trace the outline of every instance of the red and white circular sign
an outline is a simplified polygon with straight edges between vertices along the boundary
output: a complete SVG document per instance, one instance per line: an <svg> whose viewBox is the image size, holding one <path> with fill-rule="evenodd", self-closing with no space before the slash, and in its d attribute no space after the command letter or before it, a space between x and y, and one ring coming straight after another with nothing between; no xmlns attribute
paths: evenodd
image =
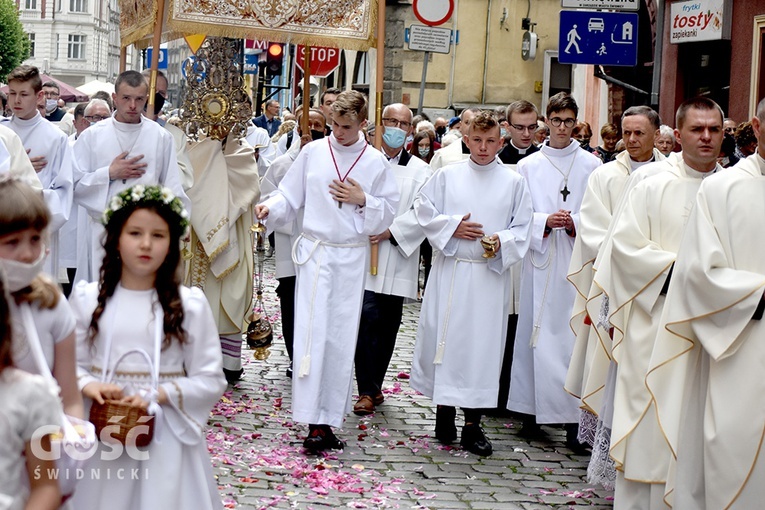
<svg viewBox="0 0 765 510"><path fill-rule="evenodd" d="M429 26L438 26L448 21L452 14L454 9L454 0L413 0L413 11L418 20Z"/></svg>

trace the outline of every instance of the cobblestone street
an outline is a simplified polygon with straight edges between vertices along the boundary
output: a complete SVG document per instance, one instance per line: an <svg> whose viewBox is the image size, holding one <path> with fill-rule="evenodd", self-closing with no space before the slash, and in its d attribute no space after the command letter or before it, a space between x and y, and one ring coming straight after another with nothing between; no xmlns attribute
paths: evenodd
<svg viewBox="0 0 765 510"><path fill-rule="evenodd" d="M251 351L245 351L245 379L228 390L211 417L208 441L225 508L246 509L275 508L315 508L542 509L612 508L612 493L588 485L585 480L588 457L575 455L564 446L565 434L560 428L543 427L550 437L545 441L528 441L516 435L521 422L507 418L485 417L483 426L494 447L493 456L481 458L462 450L457 446L445 447L432 438L435 415L431 402L410 388L408 378L420 305L416 303L405 305L403 322L384 390L385 401L372 416L361 418L349 413L342 429L335 431L348 447L316 457L304 454L301 446L308 425L292 423L290 381L285 374L288 360L281 336L274 278L267 275L266 306L275 328L275 340L268 360L254 360ZM273 275L273 259L268 259L266 272Z"/></svg>

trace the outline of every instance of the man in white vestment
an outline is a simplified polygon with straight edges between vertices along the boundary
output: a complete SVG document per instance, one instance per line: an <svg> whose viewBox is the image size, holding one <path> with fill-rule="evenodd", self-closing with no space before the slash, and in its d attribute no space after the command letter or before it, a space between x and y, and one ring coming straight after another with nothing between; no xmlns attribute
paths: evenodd
<svg viewBox="0 0 765 510"><path fill-rule="evenodd" d="M752 125L759 142L756 153L702 182L678 252L663 317L666 328L655 346L646 383L655 399L658 416L676 462L668 477L665 498L676 509L721 509L748 510L762 507L765 500L765 459L762 448L762 437L765 426L765 380L762 376L765 339L765 324L763 320L765 280L765 224L762 220L765 213L765 105L765 100L759 102Z"/></svg>
<svg viewBox="0 0 765 510"><path fill-rule="evenodd" d="M664 160L664 156L653 146L661 124L659 115L648 106L636 106L627 109L621 117L621 129L626 149L613 160L597 168L590 176L580 210L580 224L572 255L567 277L577 290L570 322L570 326L576 335L576 341L566 381L565 389L582 401L579 438L592 445L601 405L602 393L610 359L610 351L603 348L610 346L609 332L598 326L598 315L601 305L602 292L599 286L592 284L595 269L594 263L608 234L618 205L621 201L627 180L637 169L652 162Z"/></svg>
<svg viewBox="0 0 765 510"><path fill-rule="evenodd" d="M292 250L297 272L294 356L297 368L293 378L293 417L295 421L309 424L309 433L303 444L310 452L343 447L343 443L334 434L331 427L341 427L345 415L350 409L353 380L353 365L369 250L368 236L384 231L392 223L399 198L395 178L385 157L367 144L362 129L366 123L367 103L363 95L355 90L341 93L333 104L333 132L329 138L310 143L304 147L274 193L256 208L257 219L264 219L270 215L269 230L294 219L298 210L304 208L303 230Z"/></svg>
<svg viewBox="0 0 765 510"><path fill-rule="evenodd" d="M470 149L470 160L443 167L425 184L415 202L415 213L436 254L423 302L412 365L411 386L432 399L437 406L435 436L442 443L449 444L457 438L455 422L456 406L462 407L465 417L460 444L475 455L491 455L492 447L480 426L481 408L494 408L497 399L511 293L509 268L524 257L529 247L533 212L530 195L523 178L500 163L496 155L503 142L496 118L489 112L479 112L473 119L468 133L463 139ZM491 258L482 246L484 235L496 244Z"/></svg>
<svg viewBox="0 0 765 510"><path fill-rule="evenodd" d="M61 266L66 269L68 283L62 283L62 288L65 295L69 296L74 282L79 253L87 243L83 242L83 237L78 232L89 232L88 227L89 218L85 212L80 213L80 206L73 202L69 218L60 231L61 260ZM100 99L94 99L87 103L78 105L77 108L83 107L80 116L75 110L75 120L74 124L76 132L69 136L69 142L72 147L81 134L92 125L111 117L111 111L107 102Z"/></svg>
<svg viewBox="0 0 765 510"><path fill-rule="evenodd" d="M436 151L430 163L431 168L433 172L451 163L466 160L470 157L469 149L464 141L464 137L460 136L454 142ZM481 110L475 107L464 109L460 115L462 132L467 133L471 122L475 116Z"/></svg>
<svg viewBox="0 0 765 510"><path fill-rule="evenodd" d="M276 292L280 302L282 334L290 364L286 372L288 377L292 378L293 349L294 341L295 302L296 272L295 265L292 259L292 248L302 229L302 210L297 212L295 220L275 228L273 233L275 253L275 276L278 282ZM298 137L285 154L277 157L269 167L261 182L261 197L267 197L278 188L279 184L299 153L301 148L312 141L324 138L326 130L326 118L321 110L314 108L309 109L308 133L302 135L302 123L303 109L299 108L296 113Z"/></svg>
<svg viewBox="0 0 765 510"><path fill-rule="evenodd" d="M247 327L245 323L252 306L253 286L253 244L249 233L253 222L253 206L260 197L259 178L253 149L244 138L239 140L229 134L224 147L221 141L201 136L199 140L189 145L188 153L190 168L194 168L193 185L187 192L195 213L191 218L191 238L189 244L191 255L184 284L201 288L210 304L219 334L223 356L223 370L228 382L233 384L242 377L242 339Z"/></svg>
<svg viewBox="0 0 765 510"><path fill-rule="evenodd" d="M25 148L41 182L45 201L51 213L51 220L48 230L50 252L44 270L55 278L59 279L59 231L69 217L73 199L72 154L67 135L42 117L37 110L37 101L43 97L42 86L39 70L33 66L24 65L16 68L8 75L9 99L14 116L4 120L6 126L18 134Z"/></svg>
<svg viewBox="0 0 765 510"><path fill-rule="evenodd" d="M374 413L376 406L383 403L382 384L395 348L396 339L402 317L404 298L416 299L419 281L419 248L425 236L412 208L418 192L430 175L430 168L426 162L409 154L405 149L406 139L413 130L411 110L405 104L395 103L385 107L382 114L382 152L388 159L394 173L400 195L396 217L390 227L380 233L370 236L370 242L378 247L378 270L376 275L367 274L355 360L355 373L360 397L352 409L356 415L366 415Z"/></svg>
<svg viewBox="0 0 765 510"><path fill-rule="evenodd" d="M158 184L170 188L174 195L180 198L187 210L191 211L191 204L182 187L180 171L177 164L175 143L171 134L155 122L142 116L148 95L148 84L138 71L125 71L118 76L113 97L115 112L112 117L96 124L84 132L74 146L75 202L84 208L89 219L87 232L80 231L83 249L79 252L76 280L94 281L97 277L103 255L101 236L104 230L100 218L113 196L125 189L140 184Z"/></svg>
<svg viewBox="0 0 765 510"><path fill-rule="evenodd" d="M551 133L548 142L541 146L539 151L521 160L517 170L527 181L532 198L534 213L530 248L524 259L521 281L521 298L507 409L526 415L521 432L528 437L541 434L540 424L566 424L568 446L579 449L576 433L579 413L578 400L566 392L563 387L575 339L568 323L574 299L574 290L566 279L573 246L578 233L579 210L591 172L601 164L600 159L583 149L571 138L579 108L570 95L561 92L550 99L546 111Z"/></svg>
<svg viewBox="0 0 765 510"><path fill-rule="evenodd" d="M8 173L23 180L37 190L41 190L41 183L19 136L2 122L0 122L0 175Z"/></svg>
<svg viewBox="0 0 765 510"><path fill-rule="evenodd" d="M680 157L672 158L669 169L643 180L628 191L623 208L613 228L610 255L599 263L596 279L609 301L608 319L614 329L612 355L616 368L613 390L613 413L610 454L617 466L615 508L629 510L666 508L663 498L670 456L645 380L656 338L672 269L688 217L693 207L698 189L703 179L720 170L717 160L723 136L722 126L723 114L719 106L708 98L701 97L686 101L680 105L676 114L676 136L683 149Z"/></svg>

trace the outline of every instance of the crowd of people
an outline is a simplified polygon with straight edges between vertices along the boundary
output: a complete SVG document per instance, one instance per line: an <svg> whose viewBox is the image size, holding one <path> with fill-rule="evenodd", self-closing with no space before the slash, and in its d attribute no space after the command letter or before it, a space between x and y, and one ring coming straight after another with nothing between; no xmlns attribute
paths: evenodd
<svg viewBox="0 0 765 510"><path fill-rule="evenodd" d="M374 148L366 96L357 91L325 90L316 108L286 112L271 99L241 137L187 139L175 120L161 115L168 82L160 73L151 109L147 74L127 70L117 78L114 94L92 98L69 114L56 103L57 87L41 81L37 68L22 65L7 75L9 116L0 120L0 389L5 419L0 425L0 508L150 508L160 502L171 508L222 508L205 443L206 419L227 385L243 378L242 346L253 306L253 221L264 224L275 264L294 420L309 426L302 443L308 454L345 446L336 433L349 411L362 416L385 411L383 387L407 300L422 300L411 370L411 385L435 405L434 438L484 457L494 450L480 423L486 413L521 421L523 437L545 442L551 427L564 427L568 449L591 456L588 480L615 490L615 509L756 508L765 494L756 481L765 469L759 447L765 422L760 386L764 350L756 345L764 309L765 271L760 250L765 187L765 99L750 122L736 124L710 98L691 98L680 105L670 128L650 106L627 107L617 123L604 123L597 139L571 94L555 94L542 111L523 99L492 111L468 107L458 116L431 120L400 103L384 105L380 149ZM60 460L39 454L60 438L43 427L95 421L105 407L116 404L145 413L153 428L139 457L129 433L114 456L115 438L96 425L98 443L74 492L66 490L50 469ZM97 476L108 469L131 476Z"/></svg>

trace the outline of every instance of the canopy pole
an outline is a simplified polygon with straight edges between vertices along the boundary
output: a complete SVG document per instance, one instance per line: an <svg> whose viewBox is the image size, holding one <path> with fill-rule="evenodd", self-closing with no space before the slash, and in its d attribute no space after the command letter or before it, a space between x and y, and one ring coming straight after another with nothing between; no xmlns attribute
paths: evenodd
<svg viewBox="0 0 765 510"><path fill-rule="evenodd" d="M309 125L310 93L310 55L311 49L310 45L304 45L304 51L302 67L303 67L302 105L301 130L302 134L310 134Z"/></svg>
<svg viewBox="0 0 765 510"><path fill-rule="evenodd" d="M374 145L378 150L381 149L382 139L382 122L383 100L384 76L385 33L386 17L386 0L378 0L377 44L376 50L376 83L375 90L376 94L375 111L375 127ZM370 274L376 277L378 270L379 244L372 244L370 252Z"/></svg>
<svg viewBox="0 0 765 510"><path fill-rule="evenodd" d="M152 56L150 68L151 69L147 107L147 112L153 112L155 103L156 88L160 50L161 39L165 10L165 0L157 0L158 7L152 44Z"/></svg>

